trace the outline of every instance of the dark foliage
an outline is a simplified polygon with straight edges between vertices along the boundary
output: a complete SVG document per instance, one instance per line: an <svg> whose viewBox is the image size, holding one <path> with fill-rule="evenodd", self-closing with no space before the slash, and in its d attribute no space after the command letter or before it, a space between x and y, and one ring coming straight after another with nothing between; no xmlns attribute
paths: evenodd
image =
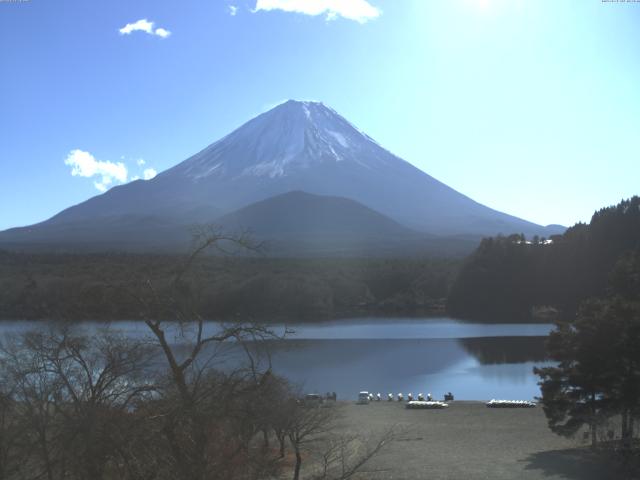
<svg viewBox="0 0 640 480"><path fill-rule="evenodd" d="M426 313L442 311L447 293L458 268L458 260L433 259L294 259L203 257L194 262L190 279L182 287L197 292L198 311L207 318L234 318L238 315L257 318L309 320L345 314L386 312L399 313ZM43 319L52 318L112 320L140 318L140 309L134 300L122 295L114 286L152 278L157 291L167 291L180 263L180 256L117 254L21 254L0 252L0 319Z"/></svg>
<svg viewBox="0 0 640 480"><path fill-rule="evenodd" d="M547 352L550 358L558 362L556 366L534 369L541 379L542 404L551 429L561 435L573 435L585 425L589 427L592 445L596 446L599 430L601 435L606 423L608 432L612 435L611 419L615 417L614 429L619 429L621 442L626 452L633 446L634 426L640 416L640 315L640 289L636 289L638 278L638 254L629 254L622 257L616 264L610 277L609 296L604 299L588 299L582 303L575 317L567 321L559 320L555 330L550 334L547 344Z"/></svg>
<svg viewBox="0 0 640 480"><path fill-rule="evenodd" d="M541 368L533 370L541 377L542 404L551 429L558 434L569 436L573 435L586 425L590 428L592 445L597 443L597 430L611 417L617 416L621 417L620 436L629 445L634 432L633 423L640 413L640 348L640 304L636 301L617 296L606 300L588 300L582 304L576 317L571 321L558 323L557 328L550 335L547 346L549 357L558 362L557 366Z"/></svg>
<svg viewBox="0 0 640 480"><path fill-rule="evenodd" d="M528 242L522 234L484 239L476 251L467 259L451 289L447 304L448 311L457 316L483 319L530 320L537 307L552 307L560 311L565 319L572 318L581 302L587 298L603 296L607 293L611 280L616 288L640 291L640 197L634 197L615 206L602 209L594 214L589 224L577 224L567 230L564 234L545 239L534 238ZM624 285L612 278L623 274L632 280Z"/></svg>

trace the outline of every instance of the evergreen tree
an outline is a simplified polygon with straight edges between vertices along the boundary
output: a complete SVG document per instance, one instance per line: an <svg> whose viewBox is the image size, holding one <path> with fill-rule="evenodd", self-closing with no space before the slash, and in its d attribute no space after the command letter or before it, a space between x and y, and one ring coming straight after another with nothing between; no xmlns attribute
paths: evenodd
<svg viewBox="0 0 640 480"><path fill-rule="evenodd" d="M559 323L548 339L547 348L550 358L558 362L558 367L534 368L534 372L541 377L542 405L552 431L563 436L572 436L585 425L589 427L592 445L595 446L597 439L596 435L597 425L602 418L606 407L607 374L606 353L601 351L604 345L600 337L601 318L595 314L599 307L597 302L586 303L573 323Z"/></svg>
<svg viewBox="0 0 640 480"><path fill-rule="evenodd" d="M537 368L533 370L539 376L542 395L541 401L551 430L561 435L571 436L586 425L590 429L592 446L597 442L597 429L600 422L611 416L620 415L622 420L621 435L627 446L633 434L633 419L640 414L640 351L637 347L640 343L640 309L638 303L618 297L606 300L591 299L583 303L575 319L570 322L560 322L550 335L547 346L549 357L559 363L554 367Z"/></svg>
<svg viewBox="0 0 640 480"><path fill-rule="evenodd" d="M551 306L561 311L566 320L575 316L579 306L586 298L607 296L610 276L618 291L627 298L640 295L640 197L636 196L617 205L602 209L594 214L589 224L578 223L561 235L552 235L549 245L534 237L532 242L527 244L522 233L483 240L475 252L466 260L452 286L447 302L447 309L452 314L460 317L483 319L491 318L512 321L527 320L536 306Z"/></svg>

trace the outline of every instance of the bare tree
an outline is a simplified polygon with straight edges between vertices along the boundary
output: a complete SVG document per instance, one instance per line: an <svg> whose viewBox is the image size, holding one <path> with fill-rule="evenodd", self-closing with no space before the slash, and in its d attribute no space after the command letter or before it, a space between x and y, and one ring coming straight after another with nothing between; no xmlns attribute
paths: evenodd
<svg viewBox="0 0 640 480"><path fill-rule="evenodd" d="M24 440L24 432L16 414L18 409L14 397L14 393L15 385L10 377L0 368L0 375L2 379L0 382L0 479L4 479L11 478L20 472L23 464L21 460L21 451L20 447Z"/></svg>
<svg viewBox="0 0 640 480"><path fill-rule="evenodd" d="M332 408L306 407L299 402L290 414L289 423L287 427L288 437L294 451L296 460L294 468L293 480L298 480L300 477L300 472L302 464L304 450L309 451L312 445L323 439L323 435L325 435L332 431L336 417L337 410Z"/></svg>
<svg viewBox="0 0 640 480"><path fill-rule="evenodd" d="M246 235L228 235L212 227L201 227L195 233L192 252L178 269L168 287L161 292L147 279L138 291L126 290L140 305L141 317L151 333L167 365L169 374L163 389L163 400L157 404L162 409L153 417L163 424L159 429L167 443L172 461L171 467L176 477L191 480L210 478L228 478L230 465L239 463L240 457L247 466L248 446L257 431L263 429L256 420L258 413L249 397L261 390L263 375L246 345L278 337L270 328L251 322L236 322L217 324L207 323L198 311L199 299L197 259L211 248L225 255L237 248L254 251L258 248ZM211 374L213 366L225 361L225 356L237 356L240 345L249 363L244 367L236 365L230 372Z"/></svg>
<svg viewBox="0 0 640 480"><path fill-rule="evenodd" d="M25 438L23 461L27 463L30 476L34 478L44 477L50 480L58 478L104 478L111 465L119 462L117 445L123 436L118 430L129 424L128 419L132 403L155 388L140 378L150 356L147 350L132 340L105 331L88 336L74 331L67 326L27 333L4 345L2 351L2 367L14 386L11 396L15 406L14 413L20 419Z"/></svg>
<svg viewBox="0 0 640 480"><path fill-rule="evenodd" d="M273 432L278 443L278 454L279 458L284 458L289 431L292 420L292 414L299 406L299 402L296 398L288 382L281 378L274 375L270 380L269 384L269 388L264 397L266 407L263 411L265 425Z"/></svg>
<svg viewBox="0 0 640 480"><path fill-rule="evenodd" d="M367 463L396 438L398 433L397 428L393 427L387 430L378 436L371 434L339 434L341 413L341 406L305 407L302 402L297 402L294 408L290 407L287 430L290 443L295 453L296 460L293 470L293 480L300 479L303 457L310 458L312 474L308 477L317 480L346 480L361 472Z"/></svg>
<svg viewBox="0 0 640 480"><path fill-rule="evenodd" d="M233 248L255 249L246 236L224 235L213 229L200 229L192 253L180 264L169 284L157 285L149 278L118 288L135 301L148 332L142 339L120 335L108 329L87 332L64 324L51 325L3 342L0 351L0 478L15 480L166 480L265 479L278 477L286 463L282 461L287 442L295 453L294 479L299 479L305 452L311 455L313 471L322 470L323 479L347 479L354 475L386 443L386 439L372 446L359 437L337 437L333 433L339 408L304 408L291 384L272 373L268 345L289 332L278 333L261 324L240 321L209 323L198 312L204 293L200 276L207 273L196 259L211 247L227 255ZM271 449L271 434L276 436L279 448Z"/></svg>
<svg viewBox="0 0 640 480"><path fill-rule="evenodd" d="M325 448L320 455L321 472L313 477L314 480L346 480L361 472L367 463L378 454L391 442L397 437L397 429L392 427L377 437L370 435L334 435L329 439Z"/></svg>

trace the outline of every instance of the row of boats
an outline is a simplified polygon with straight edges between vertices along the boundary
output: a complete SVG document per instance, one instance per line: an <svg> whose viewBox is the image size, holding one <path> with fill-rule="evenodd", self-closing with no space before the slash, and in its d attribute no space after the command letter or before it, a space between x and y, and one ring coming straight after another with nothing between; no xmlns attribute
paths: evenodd
<svg viewBox="0 0 640 480"><path fill-rule="evenodd" d="M411 392L406 397L406 408L413 409L439 409L448 407L447 403L440 401L434 401L430 392L425 398L424 393L419 393L416 400ZM532 408L536 406L535 402L523 400L501 400L493 399L485 403L488 408ZM358 396L357 404L367 404L375 401L379 402L383 400L381 393L374 394L367 391L361 391ZM405 400L403 393L398 393L396 397L393 393L388 393L386 400L389 402L396 401L401 402ZM445 401L453 401L453 396L449 391L445 396Z"/></svg>
<svg viewBox="0 0 640 480"><path fill-rule="evenodd" d="M407 396L406 408L411 409L440 409L448 407L447 403L439 401L434 401L430 393L428 393L426 397L422 393L418 393L417 400L413 398L413 394L409 393ZM375 395L366 391L359 392L358 401L359 404L367 404L373 401L381 401L383 396L379 393L375 394ZM394 395L390 392L387 396L387 401L394 401ZM397 396L397 401L404 401L404 395L400 392ZM448 395L452 397L450 393L446 394Z"/></svg>
<svg viewBox="0 0 640 480"><path fill-rule="evenodd" d="M406 409L441 409L446 408L449 406L447 403L439 401L410 401L406 403Z"/></svg>
<svg viewBox="0 0 640 480"><path fill-rule="evenodd" d="M486 403L486 406L490 408L532 408L536 406L536 403L534 402L522 400L499 400L493 399Z"/></svg>
<svg viewBox="0 0 640 480"><path fill-rule="evenodd" d="M381 401L382 397L381 393L374 394L367 391L361 391L358 396L358 404L367 404L374 401ZM417 397L417 401L425 402L423 401L432 402L433 400L431 393L428 393L426 398L423 393L419 393ZM416 400L411 392L406 397L407 402L411 402ZM399 402L404 401L404 397L403 393L397 393L397 401ZM387 401L391 402L395 400L394 394L388 393L387 397ZM453 400L453 396L449 393L451 400Z"/></svg>

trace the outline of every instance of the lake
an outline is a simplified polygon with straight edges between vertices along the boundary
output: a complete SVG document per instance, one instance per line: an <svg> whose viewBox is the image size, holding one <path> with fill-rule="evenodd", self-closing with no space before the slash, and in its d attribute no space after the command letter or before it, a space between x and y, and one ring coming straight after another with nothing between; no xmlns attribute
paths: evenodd
<svg viewBox="0 0 640 480"><path fill-rule="evenodd" d="M480 400L495 398L518 399L532 399L540 394L536 376L531 372L534 366L548 365L544 353L544 342L553 325L543 324L487 324L467 323L449 318L404 319L400 318L372 319L365 318L333 321L319 324L290 325L295 331L290 340L275 346L272 361L274 370L303 385L305 391L337 392L339 398L354 399L360 390L382 393L385 398L387 393L431 393L436 398L442 398L445 392L451 391L457 399Z"/></svg>
<svg viewBox="0 0 640 480"><path fill-rule="evenodd" d="M282 342L269 342L273 370L299 384L303 391L323 393L335 391L340 399L355 399L360 390L382 393L385 398L387 393L431 393L436 398L442 398L445 392L451 391L456 399L483 400L494 398L529 400L540 394L536 376L531 372L534 366L550 365L544 354L544 339L553 326L546 324L488 324L468 323L450 318L386 318L345 319L309 324L286 324L295 332ZM110 326L133 336L146 335L146 327L140 322L113 322ZM34 322L3 322L0 326L0 335L26 330L42 324ZM83 326L91 330L104 324L86 322ZM275 330L284 331L284 325L276 325ZM217 324L212 322L209 328L215 328Z"/></svg>

